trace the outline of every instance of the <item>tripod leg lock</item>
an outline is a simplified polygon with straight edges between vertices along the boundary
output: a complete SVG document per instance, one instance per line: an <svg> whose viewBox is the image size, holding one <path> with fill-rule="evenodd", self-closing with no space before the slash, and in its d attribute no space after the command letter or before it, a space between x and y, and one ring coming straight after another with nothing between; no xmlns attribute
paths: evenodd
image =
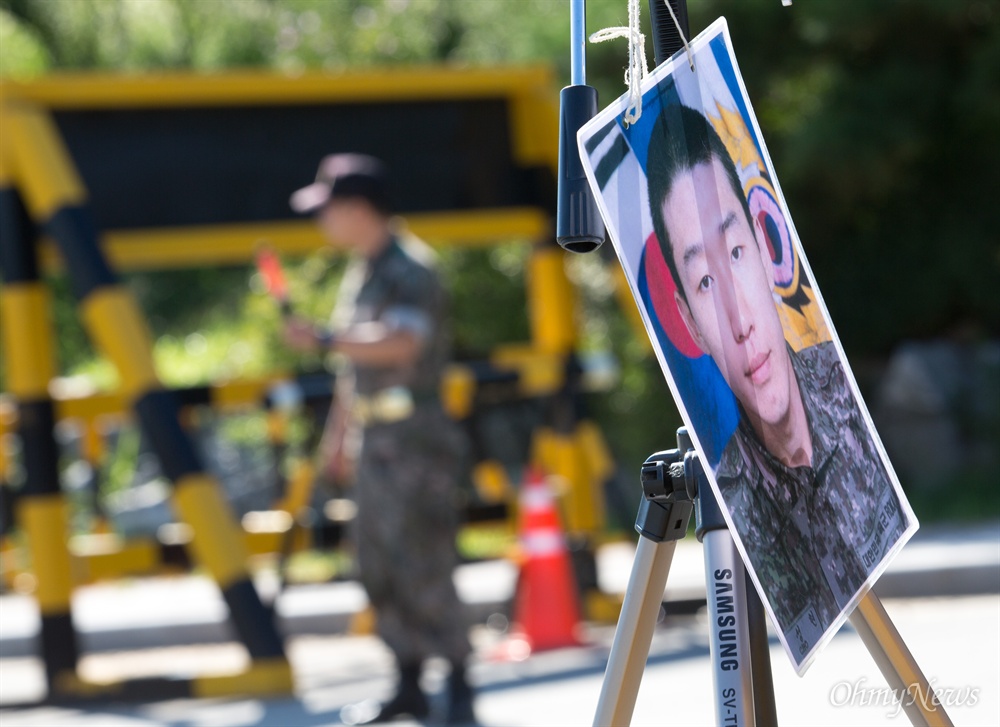
<svg viewBox="0 0 1000 727"><path fill-rule="evenodd" d="M686 534L693 509L692 502L661 503L642 498L636 520L635 527L638 533L644 537L655 542L674 541L682 539Z"/></svg>
<svg viewBox="0 0 1000 727"><path fill-rule="evenodd" d="M679 449L658 452L648 457L641 470L640 477L644 495L638 511L635 527L639 534L655 542L681 539L685 536L693 509L693 505L687 482L689 478L683 455Z"/></svg>

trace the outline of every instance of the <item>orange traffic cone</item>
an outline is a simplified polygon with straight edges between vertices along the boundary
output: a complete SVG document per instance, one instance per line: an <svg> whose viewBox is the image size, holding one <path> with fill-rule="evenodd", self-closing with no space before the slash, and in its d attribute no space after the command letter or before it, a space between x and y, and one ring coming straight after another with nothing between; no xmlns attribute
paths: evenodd
<svg viewBox="0 0 1000 727"><path fill-rule="evenodd" d="M577 588L554 497L541 472L535 468L528 469L519 500L521 564L514 607L512 633L498 652L498 657L517 660L525 658L533 651L580 645L580 615Z"/></svg>

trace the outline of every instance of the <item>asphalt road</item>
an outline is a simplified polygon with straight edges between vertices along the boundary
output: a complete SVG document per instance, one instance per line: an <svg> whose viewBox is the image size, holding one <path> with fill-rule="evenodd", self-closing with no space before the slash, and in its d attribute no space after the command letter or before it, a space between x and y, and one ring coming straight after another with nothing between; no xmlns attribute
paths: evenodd
<svg viewBox="0 0 1000 727"><path fill-rule="evenodd" d="M250 727L315 727L344 724L343 708L360 700L386 698L392 687L392 658L374 637L345 636L350 619L364 606L364 594L355 582L292 588L278 596L277 607L296 683L295 699L180 700L140 705L74 709L45 706L13 710L3 704L37 702L45 695L42 665L37 657L38 608L31 596L0 595L0 727ZM1000 522L979 525L922 529L875 585L890 617L933 688L941 693L954 724L1000 726ZM83 648L78 670L87 681L117 681L146 676L195 676L238 672L247 665L243 647L233 642L218 588L202 576L184 576L162 579L135 579L84 587L74 593L73 618ZM502 661L495 656L504 637L492 615L508 608L517 577L513 564L503 560L464 565L456 571L456 586L479 624L471 631L476 649L470 675L478 690L477 711L481 727L536 727L591 725L613 636L613 626L588 626L584 646L534 654L524 661ZM849 623L827 646L802 678L796 676L776 637L770 641L779 723L786 725L904 725L910 722L887 695L886 683ZM632 725L712 725L715 721L706 626L703 615L671 616L657 626ZM692 538L679 542L664 597L671 603L696 603L705 596L703 550ZM600 585L606 593L623 593L635 551L626 544L604 546L598 553ZM440 706L445 667L432 663L425 675L425 687ZM264 580L257 585L264 592L274 588Z"/></svg>
<svg viewBox="0 0 1000 727"><path fill-rule="evenodd" d="M75 709L40 707L23 710L0 710L1 727L245 727L314 727L343 724L341 708L360 699L384 697L391 687L390 657L374 637L303 636L290 639L289 652L298 684L296 699L182 700L126 707ZM886 610L933 687L952 703L946 708L955 725L1000 725L1000 594L959 597L884 599ZM591 724L613 633L609 626L591 629L586 646L540 653L520 662L498 662L491 657L501 636L482 625L473 632L478 654L470 672L478 688L477 713L482 727L536 727ZM785 725L906 725L907 717L885 697L885 683L856 633L846 625L802 677L796 676L776 638L770 642L779 723ZM714 721L705 619L697 615L667 619L657 629L635 709L632 725L712 725ZM156 673L168 662L175 673L237 670L245 659L239 646L223 643L87 655L79 667L84 675L97 680ZM35 693L41 686L41 664L34 658L0 659L0 697L6 701ZM445 673L431 663L424 685L437 694Z"/></svg>

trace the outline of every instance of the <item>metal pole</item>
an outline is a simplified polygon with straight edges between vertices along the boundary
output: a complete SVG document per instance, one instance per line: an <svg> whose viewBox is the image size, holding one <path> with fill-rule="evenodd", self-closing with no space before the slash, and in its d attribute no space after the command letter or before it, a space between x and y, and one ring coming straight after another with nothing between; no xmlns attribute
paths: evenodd
<svg viewBox="0 0 1000 727"><path fill-rule="evenodd" d="M586 85L585 45L586 41L586 0L571 0L570 31L571 53L571 85Z"/></svg>
<svg viewBox="0 0 1000 727"><path fill-rule="evenodd" d="M751 659L751 678L753 686L753 697L755 718L757 727L776 727L778 723L771 666L765 610L753 583L747 573L745 580L745 587Z"/></svg>
<svg viewBox="0 0 1000 727"><path fill-rule="evenodd" d="M571 0L571 83L560 92L560 113L556 234L557 243L565 249L578 253L591 252L603 243L605 234L603 221L585 175L577 145L577 132L597 114L597 91L585 83L585 0Z"/></svg>
<svg viewBox="0 0 1000 727"><path fill-rule="evenodd" d="M943 706L939 704L928 682L889 618L880 601L873 591L869 591L851 615L850 620L890 686L899 696L903 708L913 725L941 727L953 725Z"/></svg>
<svg viewBox="0 0 1000 727"><path fill-rule="evenodd" d="M593 723L594 727L622 726L630 724L641 679L644 669L676 544L673 540L657 543L644 537L640 537L609 659Z"/></svg>
<svg viewBox="0 0 1000 727"><path fill-rule="evenodd" d="M686 470L680 461L682 448L654 453L644 462L640 475L644 496L640 503L635 526L640 537L594 720L595 727L628 725L631 721L638 690L651 642L677 540L685 536L693 507L687 487ZM683 429L678 431L678 443L688 443Z"/></svg>
<svg viewBox="0 0 1000 727"><path fill-rule="evenodd" d="M707 531L703 537L711 654L715 689L716 724L753 727L755 720L750 646L746 600L746 579L743 564L730 533L726 528ZM702 492L701 497L712 497L712 492Z"/></svg>

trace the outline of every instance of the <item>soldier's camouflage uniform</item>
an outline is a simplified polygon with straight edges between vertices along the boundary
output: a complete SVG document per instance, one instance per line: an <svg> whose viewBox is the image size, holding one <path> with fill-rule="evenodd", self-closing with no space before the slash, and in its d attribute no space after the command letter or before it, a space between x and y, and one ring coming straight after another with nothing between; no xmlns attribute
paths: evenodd
<svg viewBox="0 0 1000 727"><path fill-rule="evenodd" d="M769 598L770 606L790 647L802 660L858 591L906 529L907 519L849 386L835 346L828 341L795 353L788 348L810 427L813 451L811 465L789 468L772 456L759 440L742 412L738 427L723 453L715 476L751 564Z"/></svg>
<svg viewBox="0 0 1000 727"><path fill-rule="evenodd" d="M458 664L470 653L466 620L451 577L456 561L457 485L465 444L461 431L443 410L438 397L442 371L450 355L446 295L433 268L429 249L414 241L403 244L395 239L375 260L354 260L345 275L333 317L334 327L372 322L413 331L424 343L417 365L405 367L352 367L354 396L363 400L387 391L408 394L415 406L409 415L362 420L361 443L357 466L357 498L356 541L360 578L377 615L377 632L402 663L417 663L436 653Z"/></svg>

